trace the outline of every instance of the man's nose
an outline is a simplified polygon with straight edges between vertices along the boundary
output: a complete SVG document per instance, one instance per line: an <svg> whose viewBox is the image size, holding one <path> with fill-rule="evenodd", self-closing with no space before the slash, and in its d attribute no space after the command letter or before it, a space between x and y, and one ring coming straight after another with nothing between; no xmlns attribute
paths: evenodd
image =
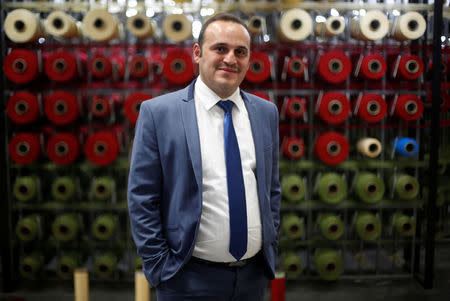
<svg viewBox="0 0 450 301"><path fill-rule="evenodd" d="M235 55L233 51L229 51L225 56L224 58L224 62L227 64L232 65L230 64L234 64L236 63L236 59Z"/></svg>

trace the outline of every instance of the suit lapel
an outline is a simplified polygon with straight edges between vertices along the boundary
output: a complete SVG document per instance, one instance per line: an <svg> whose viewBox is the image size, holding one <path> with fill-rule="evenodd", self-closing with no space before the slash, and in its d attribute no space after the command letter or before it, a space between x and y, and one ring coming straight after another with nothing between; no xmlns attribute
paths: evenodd
<svg viewBox="0 0 450 301"><path fill-rule="evenodd" d="M187 145L195 176L195 178L199 188L201 189L202 181L202 166L201 159L200 144L196 114L194 98L194 91L195 79L186 89L186 96L179 102L179 106L182 120L185 132Z"/></svg>
<svg viewBox="0 0 450 301"><path fill-rule="evenodd" d="M243 92L240 92L246 106L251 126L255 149L256 165L256 173L258 192L259 200L261 206L263 201L265 177L264 172L264 148L261 127L258 120L258 115L257 109L253 101Z"/></svg>
<svg viewBox="0 0 450 301"><path fill-rule="evenodd" d="M186 140L197 184L201 189L202 181L202 169L200 143L197 121L194 98L194 91L195 79L185 90L186 92L185 97L179 102L179 106L186 137ZM259 201L261 205L263 201L265 177L264 172L264 146L262 137L261 126L259 125L257 108L251 99L243 92L241 92L249 117L255 147L256 167L256 173Z"/></svg>

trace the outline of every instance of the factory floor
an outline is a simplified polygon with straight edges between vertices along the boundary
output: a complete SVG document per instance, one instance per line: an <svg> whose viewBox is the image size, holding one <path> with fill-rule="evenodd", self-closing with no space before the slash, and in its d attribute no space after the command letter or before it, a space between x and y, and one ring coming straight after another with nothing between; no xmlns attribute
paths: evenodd
<svg viewBox="0 0 450 301"><path fill-rule="evenodd" d="M425 290L416 282L412 280L393 281L389 280L377 281L353 282L340 282L333 284L322 284L302 282L303 283L288 283L286 294L286 301L320 301L324 300L343 301L390 301L414 301L418 300L422 301L426 301L430 300L435 301L448 301L450 297L450 275L447 273L445 278L436 279L441 284L430 290ZM9 294L0 294L0 301L73 301L74 297L73 292L67 288L46 288L39 291L33 291L22 290ZM133 287L126 288L124 287L99 288L91 287L90 298L91 301L134 301L134 291ZM151 300L156 300L155 292L151 290ZM270 293L268 289L266 296L265 301L270 301Z"/></svg>
<svg viewBox="0 0 450 301"><path fill-rule="evenodd" d="M446 301L450 300L450 251L448 247L436 249L436 268L434 289L425 290L415 279L387 279L365 280L340 280L333 283L313 281L287 281L286 301L320 301L324 300L341 301L404 301L429 301ZM64 286L48 287L37 286L31 289L24 288L8 294L0 293L0 301L74 301L73 288L69 285ZM134 287L130 284L113 285L113 287L102 285L90 286L90 301L134 301ZM151 300L156 300L155 290L151 290ZM265 301L270 301L270 292L268 288Z"/></svg>

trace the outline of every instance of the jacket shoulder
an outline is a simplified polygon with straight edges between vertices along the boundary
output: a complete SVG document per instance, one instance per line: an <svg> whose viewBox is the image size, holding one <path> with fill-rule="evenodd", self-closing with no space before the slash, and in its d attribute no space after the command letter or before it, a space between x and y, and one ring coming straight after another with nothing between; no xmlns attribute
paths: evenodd
<svg viewBox="0 0 450 301"><path fill-rule="evenodd" d="M271 111L275 109L276 111L277 109L277 108L275 104L267 100L253 94L243 91L241 92L253 103L263 109Z"/></svg>
<svg viewBox="0 0 450 301"><path fill-rule="evenodd" d="M179 90L164 94L158 96L143 102L141 105L147 107L148 109L155 110L159 110L167 108L174 107L175 102L179 101L183 99L186 99L187 95L187 93L186 89L182 89L180 90Z"/></svg>

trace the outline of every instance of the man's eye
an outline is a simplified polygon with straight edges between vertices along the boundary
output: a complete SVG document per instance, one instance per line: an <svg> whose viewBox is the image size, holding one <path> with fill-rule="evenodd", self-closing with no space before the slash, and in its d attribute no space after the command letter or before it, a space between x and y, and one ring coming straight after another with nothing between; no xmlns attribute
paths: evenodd
<svg viewBox="0 0 450 301"><path fill-rule="evenodd" d="M236 49L236 55L239 56L244 56L248 53L246 51L242 49L238 49L237 51Z"/></svg>
<svg viewBox="0 0 450 301"><path fill-rule="evenodd" d="M221 53L224 53L226 50L226 48L224 47L217 47L216 50Z"/></svg>

